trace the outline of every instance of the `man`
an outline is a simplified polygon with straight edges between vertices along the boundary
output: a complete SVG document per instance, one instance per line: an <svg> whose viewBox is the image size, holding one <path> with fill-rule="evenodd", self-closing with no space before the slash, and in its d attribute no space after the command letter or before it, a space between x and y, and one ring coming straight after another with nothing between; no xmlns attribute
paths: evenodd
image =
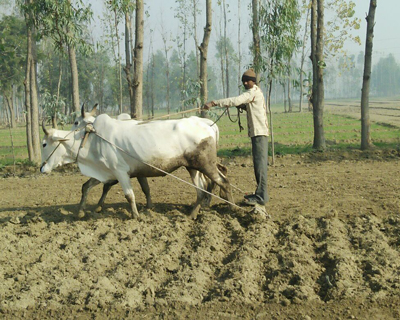
<svg viewBox="0 0 400 320"><path fill-rule="evenodd" d="M253 69L249 69L242 75L242 82L246 90L245 92L238 96L224 99L216 100L204 104L203 109L209 110L212 106L227 107L237 106L247 111L248 134L251 139L252 145L252 150L254 169L257 185L255 193L250 195L245 195L245 204L252 205L264 205L269 200L267 189L268 150L268 140L269 132L267 116L267 111L264 96L260 88L256 84L256 75Z"/></svg>

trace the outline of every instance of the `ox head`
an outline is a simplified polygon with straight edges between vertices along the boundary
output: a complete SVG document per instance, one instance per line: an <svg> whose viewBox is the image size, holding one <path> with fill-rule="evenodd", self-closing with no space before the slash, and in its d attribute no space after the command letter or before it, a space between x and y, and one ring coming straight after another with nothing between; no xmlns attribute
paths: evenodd
<svg viewBox="0 0 400 320"><path fill-rule="evenodd" d="M68 141L66 137L65 131L63 131L51 128L52 129L46 129L43 119L42 128L45 135L43 139L41 148L42 160L42 164L40 170L42 173L46 173L50 172L55 168L64 164L72 162L68 159L66 147L64 146L63 142Z"/></svg>
<svg viewBox="0 0 400 320"><path fill-rule="evenodd" d="M95 117L97 113L97 108L98 104L95 104L90 112L85 112L84 107L84 103L81 108L81 115L75 118L75 120L71 130L78 130L83 128L89 123L93 123L95 119Z"/></svg>

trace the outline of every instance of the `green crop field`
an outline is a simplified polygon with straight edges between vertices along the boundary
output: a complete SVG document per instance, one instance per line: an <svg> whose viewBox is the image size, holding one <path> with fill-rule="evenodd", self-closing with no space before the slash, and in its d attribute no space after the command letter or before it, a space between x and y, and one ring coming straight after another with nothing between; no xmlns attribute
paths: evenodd
<svg viewBox="0 0 400 320"><path fill-rule="evenodd" d="M313 120L312 113L306 111L302 113L285 113L281 112L274 107L272 117L275 153L278 154L290 154L308 152L312 151L313 135ZM325 112L324 117L324 130L327 147L329 149L359 148L361 137L361 124L359 119L353 118L343 115L339 115ZM239 129L238 123L231 122L226 115L222 116L217 123L220 130L219 156L243 156L250 155L251 142L247 135L247 126L246 115L244 112L241 116L241 123L244 129L241 133ZM26 147L25 126L18 126L10 131L8 128L0 128L0 166L9 165L13 163L13 149L17 163L26 162L28 157ZM371 122L371 138L376 145L381 148L400 148L400 128L395 126L382 123L375 123ZM237 114L235 109L231 107L231 116L232 120L237 120ZM217 116L223 111L215 110L213 119L217 120ZM14 148L11 147L13 141Z"/></svg>

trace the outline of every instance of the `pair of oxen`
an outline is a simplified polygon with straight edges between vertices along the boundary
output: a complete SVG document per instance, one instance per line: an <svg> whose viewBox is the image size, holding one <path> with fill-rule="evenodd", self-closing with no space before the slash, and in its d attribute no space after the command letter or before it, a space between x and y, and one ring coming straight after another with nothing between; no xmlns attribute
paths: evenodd
<svg viewBox="0 0 400 320"><path fill-rule="evenodd" d="M147 207L152 207L152 202L147 177L164 176L183 166L189 173L197 193L197 197L189 217L196 219L202 205L210 205L211 193L215 185L220 186L220 195L229 203L231 210L235 208L229 182L226 176L226 168L218 164L217 151L219 132L217 125L211 120L194 116L176 120L134 121L129 116L120 115L118 119L113 119L106 114L102 114L96 117L96 106L89 112L85 112L82 105L81 116L77 118L71 131L58 130L53 128L48 129L42 124L43 130L45 134L42 146L42 165L40 169L41 173L47 173L62 165L76 162L81 172L90 178L82 187L82 196L79 207L79 217L83 218L85 214L85 206L88 193L93 186L104 183L103 193L99 201L96 211L101 211L107 194L111 187L119 182L132 211L132 217L139 218L130 178L136 177L139 182L147 200Z"/></svg>

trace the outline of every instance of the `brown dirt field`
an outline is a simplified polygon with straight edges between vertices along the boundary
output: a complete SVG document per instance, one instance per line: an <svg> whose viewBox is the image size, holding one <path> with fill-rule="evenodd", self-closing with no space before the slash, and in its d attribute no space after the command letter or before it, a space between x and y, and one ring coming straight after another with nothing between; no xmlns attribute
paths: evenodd
<svg viewBox="0 0 400 320"><path fill-rule="evenodd" d="M96 187L89 197L88 216L81 220L76 215L81 185L87 179L78 172L63 170L45 176L34 172L20 172L19 177L8 177L4 170L0 182L0 319L122 319L126 318L177 319L400 319L400 154L398 150L384 152L376 151L371 152L317 153L304 156L287 156L276 159L276 165L269 167L270 201L266 207L272 219L261 220L245 211L232 212L219 199L213 200L210 210L202 210L196 222L187 218L196 191L170 177L150 179L150 185L155 207L151 210L144 210L145 199L141 192L136 192L141 221L129 219L127 203L118 185L111 190L102 213L92 213L102 188ZM255 186L251 159L246 158L223 161L228 166L231 183L244 191L252 191ZM177 170L177 176L188 179L186 170ZM235 201L242 199L242 193L235 191ZM135 190L140 190L137 180L132 180Z"/></svg>

